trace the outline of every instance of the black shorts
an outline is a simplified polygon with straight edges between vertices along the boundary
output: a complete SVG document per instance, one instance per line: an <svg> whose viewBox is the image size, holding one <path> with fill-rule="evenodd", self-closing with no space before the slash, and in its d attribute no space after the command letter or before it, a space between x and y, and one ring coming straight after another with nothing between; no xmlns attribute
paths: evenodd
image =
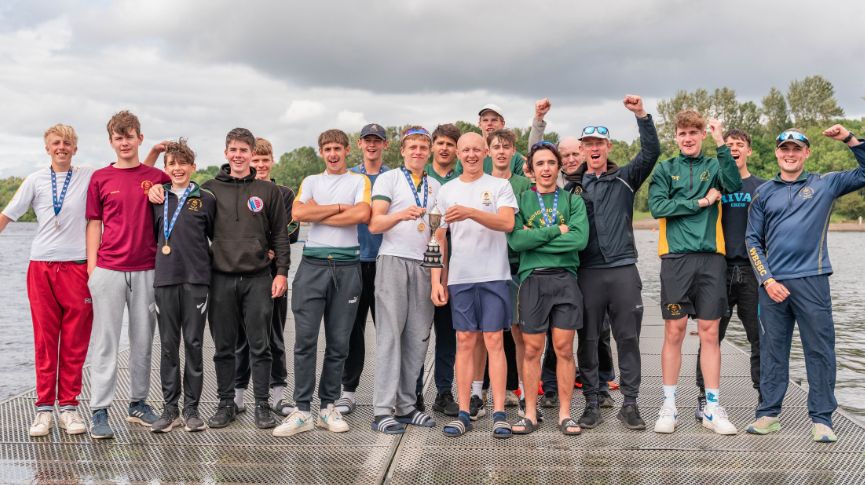
<svg viewBox="0 0 865 485"><path fill-rule="evenodd" d="M721 318L727 310L726 263L724 256L716 253L691 253L662 258L660 274L661 286L661 303L662 317L666 320L676 320L687 316L704 320L716 320Z"/></svg>
<svg viewBox="0 0 865 485"><path fill-rule="evenodd" d="M582 328L583 313L582 295L578 286L576 276L566 270L557 268L551 269L535 270L523 281L518 290L518 308L520 329L523 333L532 334L546 333L550 326L566 330L577 330Z"/></svg>

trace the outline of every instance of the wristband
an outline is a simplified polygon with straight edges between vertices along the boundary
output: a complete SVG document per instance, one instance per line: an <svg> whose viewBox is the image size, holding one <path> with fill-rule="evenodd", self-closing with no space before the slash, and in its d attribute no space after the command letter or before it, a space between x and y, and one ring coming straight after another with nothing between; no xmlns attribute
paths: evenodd
<svg viewBox="0 0 865 485"><path fill-rule="evenodd" d="M763 284L764 288L765 288L774 283L776 283L776 280L773 278L767 278L769 279L765 280Z"/></svg>
<svg viewBox="0 0 865 485"><path fill-rule="evenodd" d="M841 141L844 143L849 143L855 136L853 132L851 130L846 137Z"/></svg>

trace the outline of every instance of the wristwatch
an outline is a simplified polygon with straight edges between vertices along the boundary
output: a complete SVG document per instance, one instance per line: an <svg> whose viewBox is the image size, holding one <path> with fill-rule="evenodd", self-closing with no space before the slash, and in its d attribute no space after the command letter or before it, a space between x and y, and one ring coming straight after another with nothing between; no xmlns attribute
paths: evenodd
<svg viewBox="0 0 865 485"><path fill-rule="evenodd" d="M841 141L846 144L847 143L855 137L854 133L851 130L846 137Z"/></svg>

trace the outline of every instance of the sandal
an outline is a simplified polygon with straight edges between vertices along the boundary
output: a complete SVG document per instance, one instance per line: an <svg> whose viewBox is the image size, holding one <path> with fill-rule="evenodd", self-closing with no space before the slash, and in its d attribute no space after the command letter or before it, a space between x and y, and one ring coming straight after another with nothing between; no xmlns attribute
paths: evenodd
<svg viewBox="0 0 865 485"><path fill-rule="evenodd" d="M356 408L356 402L352 399L345 397L341 397L333 403L335 408L340 411L341 415L347 415L352 413Z"/></svg>
<svg viewBox="0 0 865 485"><path fill-rule="evenodd" d="M460 419L456 419L448 423L443 427L442 431L445 436L452 437L459 437L463 435L467 432L472 430L474 428L470 422L467 423Z"/></svg>
<svg viewBox="0 0 865 485"><path fill-rule="evenodd" d="M494 421L493 430L493 434L494 438L505 439L509 438L513 436L513 432L511 424L504 420Z"/></svg>
<svg viewBox="0 0 865 485"><path fill-rule="evenodd" d="M569 417L559 422L559 428L563 435L569 436L580 435L582 431L578 423L573 420L573 419Z"/></svg>
<svg viewBox="0 0 865 485"><path fill-rule="evenodd" d="M392 416L386 416L373 421L371 427L372 431L380 432L384 434L392 435L403 434L405 430L405 425L396 421Z"/></svg>
<svg viewBox="0 0 865 485"><path fill-rule="evenodd" d="M409 414L395 417L396 421L403 424L430 428L435 427L436 423L434 419L429 415L416 409Z"/></svg>
<svg viewBox="0 0 865 485"><path fill-rule="evenodd" d="M522 418L512 425L512 434L526 435L531 433L537 430L538 425L527 418ZM516 429L515 427L520 427L520 429Z"/></svg>

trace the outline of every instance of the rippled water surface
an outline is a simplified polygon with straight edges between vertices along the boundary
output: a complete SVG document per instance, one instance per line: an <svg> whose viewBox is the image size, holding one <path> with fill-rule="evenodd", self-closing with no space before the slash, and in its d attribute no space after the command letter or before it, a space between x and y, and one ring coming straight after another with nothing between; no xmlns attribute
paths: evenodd
<svg viewBox="0 0 865 485"><path fill-rule="evenodd" d="M865 423L865 314L862 310L862 303L865 299L865 283L861 280L865 274L865 233L839 232L829 234L830 255L835 273L831 279L836 335L838 370L836 393L840 405ZM33 354L33 335L25 282L29 251L36 227L34 223L11 223L0 237L0 267L3 310L0 315L0 372L5 378L0 381L0 400L34 387ZM635 234L641 257L639 265L645 294L657 300L660 288L658 276L660 261L656 255L658 232L639 230ZM802 351L797 334L794 338L790 378L807 385ZM741 326L734 317L726 337L743 348L748 344ZM300 245L294 245L294 261L298 261Z"/></svg>

